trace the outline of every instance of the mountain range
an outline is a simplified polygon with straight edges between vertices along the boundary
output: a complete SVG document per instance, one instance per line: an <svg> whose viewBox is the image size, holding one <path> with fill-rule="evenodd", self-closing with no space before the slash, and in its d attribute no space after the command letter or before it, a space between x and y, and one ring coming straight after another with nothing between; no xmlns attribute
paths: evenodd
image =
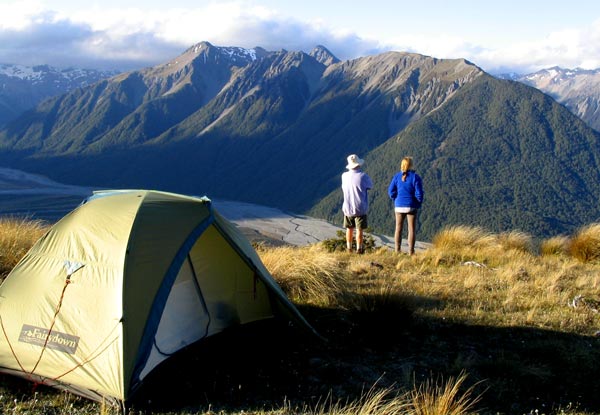
<svg viewBox="0 0 600 415"><path fill-rule="evenodd" d="M549 96L519 82L497 79L464 59L438 59L413 53L391 52L341 62L322 45L307 53L215 46L203 41L172 60L156 67L121 74L46 100L6 125L0 132L0 164L42 174L66 183L107 187L144 187L261 204L340 222L340 177L348 154L356 153L367 160L367 170L377 184L371 192L370 225L377 231L388 235L393 228L392 209L385 190L403 155L413 155L426 187L426 199L420 218L419 240L428 240L444 225L467 224L482 226L494 231L519 229L541 237L566 232L596 220L600 188L598 133Z"/></svg>
<svg viewBox="0 0 600 415"><path fill-rule="evenodd" d="M60 95L77 88L89 86L102 79L116 75L119 71L104 71L92 69L69 68L65 69L59 69L46 65L40 65L31 67L9 64L0 64L0 127L18 116L25 111L33 108L47 98Z"/></svg>
<svg viewBox="0 0 600 415"><path fill-rule="evenodd" d="M534 87L553 97L556 100L564 105L593 128L600 132L600 69L590 70L578 69L566 69L558 67L552 67L533 73L525 75L513 76L510 78Z"/></svg>
<svg viewBox="0 0 600 415"><path fill-rule="evenodd" d="M24 112L34 107L47 98L60 95L77 88L91 85L102 79L113 77L121 72L114 70L103 70L72 68L60 69L45 65L29 67L21 65L7 64L0 64L0 127ZM580 68L570 69L552 67L528 74L509 73L496 75L498 78L518 81L534 87L551 96L564 105L593 128L600 131L600 69L586 70ZM337 59L332 55L327 53L323 59ZM319 53L318 48L314 53Z"/></svg>

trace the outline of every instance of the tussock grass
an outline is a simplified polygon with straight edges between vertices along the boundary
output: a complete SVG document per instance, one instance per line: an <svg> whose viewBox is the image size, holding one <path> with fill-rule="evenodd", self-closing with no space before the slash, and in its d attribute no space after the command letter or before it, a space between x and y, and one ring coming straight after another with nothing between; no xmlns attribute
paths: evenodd
<svg viewBox="0 0 600 415"><path fill-rule="evenodd" d="M453 226L444 229L434 236L433 243L434 248L441 251L465 253L471 253L476 251L480 251L486 254L497 254L509 251L518 251L526 253L532 253L532 239L531 235L518 231L505 232L498 234L494 234L486 231L479 227L457 226Z"/></svg>
<svg viewBox="0 0 600 415"><path fill-rule="evenodd" d="M488 245L494 239L493 235L485 231L479 227L457 226L452 226L444 229L435 235L432 241L433 245L436 249L450 251L462 251L467 247L471 247L484 245Z"/></svg>
<svg viewBox="0 0 600 415"><path fill-rule="evenodd" d="M348 403L342 403L338 402L332 403L327 401L308 413L308 415L379 415L377 414L401 415L408 414L409 404L404 396L398 396L396 392L391 388L375 389L373 388L368 391L357 401Z"/></svg>
<svg viewBox="0 0 600 415"><path fill-rule="evenodd" d="M334 404L327 402L318 406L310 415L465 415L475 413L474 408L480 397L475 395L472 387L463 392L463 384L466 378L466 374L462 374L457 378L451 378L446 382L434 383L428 380L424 384L417 386L412 390L402 393L390 387L381 389L371 388L357 401L343 404L338 402Z"/></svg>
<svg viewBox="0 0 600 415"><path fill-rule="evenodd" d="M565 236L556 236L543 240L540 245L540 254L544 256L555 255L568 255L571 242L569 237Z"/></svg>
<svg viewBox="0 0 600 415"><path fill-rule="evenodd" d="M514 259L531 255L533 250L532 236L519 231L514 231L497 234L490 233L479 227L457 226L451 226L444 229L434 236L432 243L433 247L429 254L429 259L436 265L452 265L469 261L479 262L492 266L509 258Z"/></svg>
<svg viewBox="0 0 600 415"><path fill-rule="evenodd" d="M600 223L594 223L582 228L575 234L570 243L569 250L571 256L583 262L587 262L598 261L600 258Z"/></svg>
<svg viewBox="0 0 600 415"><path fill-rule="evenodd" d="M519 231L511 231L509 232L500 233L497 238L500 249L503 249L505 251L516 251L524 253L531 253L533 248L532 238L529 234Z"/></svg>
<svg viewBox="0 0 600 415"><path fill-rule="evenodd" d="M47 231L48 227L42 222L16 218L0 218L0 280L3 280L17 263L40 237Z"/></svg>
<svg viewBox="0 0 600 415"><path fill-rule="evenodd" d="M291 299L298 302L323 306L329 306L342 302L343 295L347 292L345 275L339 272L342 268L340 258L317 249L305 248L282 247L272 250L262 250L261 259L265 265Z"/></svg>
<svg viewBox="0 0 600 415"><path fill-rule="evenodd" d="M409 392L411 407L409 413L412 415L460 415L474 413L475 406L479 400L478 396L473 397L473 386L462 393L461 388L466 378L466 374L462 374L457 378L452 378L445 382L435 383L429 379L422 385Z"/></svg>

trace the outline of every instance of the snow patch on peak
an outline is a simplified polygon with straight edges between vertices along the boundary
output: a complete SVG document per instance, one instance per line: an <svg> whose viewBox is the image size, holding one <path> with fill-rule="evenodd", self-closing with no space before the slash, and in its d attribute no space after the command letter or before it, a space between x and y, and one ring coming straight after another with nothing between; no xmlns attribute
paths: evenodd
<svg viewBox="0 0 600 415"><path fill-rule="evenodd" d="M0 64L0 75L4 75L10 77L18 78L24 80L33 80L40 79L42 75L41 71L35 71L34 68L21 65L4 64Z"/></svg>
<svg viewBox="0 0 600 415"><path fill-rule="evenodd" d="M46 65L39 65L31 67L17 64L0 64L0 74L5 76L35 83L39 81L43 81L47 79L61 79L65 81L78 81L84 78L88 78L92 82L103 78L107 78L116 75L119 71L104 71L89 69L70 68L66 69L59 69Z"/></svg>
<svg viewBox="0 0 600 415"><path fill-rule="evenodd" d="M210 53L209 51L217 51L222 55L224 55L233 60L240 59L247 61L254 61L261 56L260 55L259 48L248 49L240 47L217 47L207 42L202 42L195 45L187 51L191 51L195 55Z"/></svg>
<svg viewBox="0 0 600 415"><path fill-rule="evenodd" d="M239 57L252 60L250 61L256 61L257 57L256 49L247 49L239 47L223 47L219 49L225 54L232 58L236 58Z"/></svg>
<svg viewBox="0 0 600 415"><path fill-rule="evenodd" d="M582 76L593 76L599 74L600 70L588 70L580 68L568 69L557 67L550 67L552 68L543 69L537 72L523 76L520 80L529 83L534 83L538 84L543 83L549 84L550 83L556 84L575 79Z"/></svg>

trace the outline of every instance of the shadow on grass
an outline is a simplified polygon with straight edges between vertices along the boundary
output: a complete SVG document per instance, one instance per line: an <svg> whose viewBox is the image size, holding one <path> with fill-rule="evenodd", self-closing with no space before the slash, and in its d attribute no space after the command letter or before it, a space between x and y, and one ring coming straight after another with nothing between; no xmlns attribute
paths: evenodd
<svg viewBox="0 0 600 415"><path fill-rule="evenodd" d="M464 325L420 317L415 311L438 306L437 300L408 296L368 296L357 307L344 310L301 306L301 311L327 341L322 340L281 320L265 321L238 327L211 337L175 355L149 375L131 403L132 409L152 413L192 413L206 410L244 412L288 408L313 408L331 395L333 403L356 400L374 385L379 388L391 387L402 392L426 382L458 377L463 371L469 375L462 387L474 386L475 395L482 394L476 410L483 414L560 413L560 409L577 407L581 412L600 413L600 338L522 327L500 328ZM32 384L9 376L1 376L0 386L18 400L34 399ZM36 391L52 395L56 391L39 386Z"/></svg>
<svg viewBox="0 0 600 415"><path fill-rule="evenodd" d="M559 412L560 408L577 405L581 411L600 412L600 339L531 328L496 328L464 325L414 317L412 309L433 307L438 303L431 299L406 296L385 302L383 307L368 307L369 301L376 302L376 298L365 299L366 307L348 310L303 307L301 311L327 341L322 341L280 321L261 322L234 329L208 339L177 356L150 375L134 402L134 407L164 410L253 410L281 408L285 402L293 407L312 407L329 395L335 400L355 400L373 385L407 390L425 381L457 377L464 370L468 375L464 388L475 385L475 393L483 395L478 407L481 413L528 413L537 409L541 413Z"/></svg>

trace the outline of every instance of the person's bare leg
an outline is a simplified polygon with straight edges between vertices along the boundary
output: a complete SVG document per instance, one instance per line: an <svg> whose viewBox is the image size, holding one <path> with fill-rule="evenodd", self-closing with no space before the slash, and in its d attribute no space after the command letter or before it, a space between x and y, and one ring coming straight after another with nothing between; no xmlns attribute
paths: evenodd
<svg viewBox="0 0 600 415"><path fill-rule="evenodd" d="M412 255L414 254L414 250L416 234L416 223L417 215L413 213L414 214L408 214L407 216L408 232L408 238L409 254Z"/></svg>
<svg viewBox="0 0 600 415"><path fill-rule="evenodd" d="M362 253L363 251L363 230L359 225L356 229L356 239L357 251L358 253Z"/></svg>
<svg viewBox="0 0 600 415"><path fill-rule="evenodd" d="M352 244L353 240L354 228L346 228L346 234L347 250L349 253L352 249Z"/></svg>
<svg viewBox="0 0 600 415"><path fill-rule="evenodd" d="M402 232L403 230L404 215L396 212L395 214L396 222L394 238L395 236L395 252L400 253L401 251Z"/></svg>

